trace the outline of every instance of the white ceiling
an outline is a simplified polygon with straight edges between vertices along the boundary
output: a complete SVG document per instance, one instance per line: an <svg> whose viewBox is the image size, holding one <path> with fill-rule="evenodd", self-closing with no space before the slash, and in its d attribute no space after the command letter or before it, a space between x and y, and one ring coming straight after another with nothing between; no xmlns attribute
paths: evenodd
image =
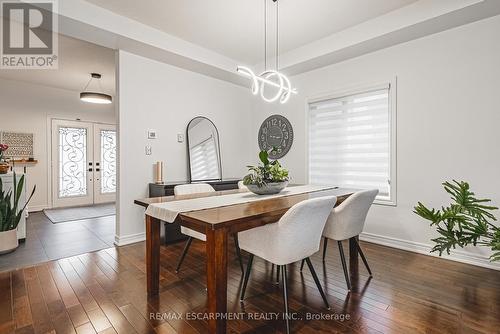
<svg viewBox="0 0 500 334"><path fill-rule="evenodd" d="M89 80L91 72L96 72L102 74L101 84L104 92L109 94L114 95L115 91L115 55L113 50L80 40L60 35L59 36L59 66L57 70L0 70L0 78L22 81L80 92L85 86Z"/></svg>
<svg viewBox="0 0 500 334"><path fill-rule="evenodd" d="M141 0L86 0L86 1L135 20L238 61L248 64L255 64L263 61L263 16L264 0ZM280 24L280 53L286 52L392 11L413 3L418 0L279 0ZM268 0L269 10L269 29L272 30L275 19L272 1ZM274 40L269 43L269 48L274 48Z"/></svg>

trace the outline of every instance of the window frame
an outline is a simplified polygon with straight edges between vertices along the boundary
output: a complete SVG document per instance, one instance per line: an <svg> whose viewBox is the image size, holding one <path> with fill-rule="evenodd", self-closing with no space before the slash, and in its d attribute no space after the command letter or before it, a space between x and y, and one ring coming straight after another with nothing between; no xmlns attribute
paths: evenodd
<svg viewBox="0 0 500 334"><path fill-rule="evenodd" d="M309 132L309 110L310 104L331 99L336 99L352 95L365 93L389 87L389 105L388 103L389 111L389 151L390 155L389 159L390 193L390 199L386 200L379 199L375 199L374 204L389 206L397 206L397 77L393 79L370 83L354 85L340 90L328 92L311 96L305 99L305 135L306 141L305 149L306 153L305 158L306 182L310 183L309 148L310 137Z"/></svg>

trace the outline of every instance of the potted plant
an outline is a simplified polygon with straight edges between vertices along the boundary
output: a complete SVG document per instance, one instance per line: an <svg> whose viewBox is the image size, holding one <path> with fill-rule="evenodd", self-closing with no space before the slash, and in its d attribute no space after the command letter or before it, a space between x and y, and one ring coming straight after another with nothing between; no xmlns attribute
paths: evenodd
<svg viewBox="0 0 500 334"><path fill-rule="evenodd" d="M6 174L8 171L10 167L8 163L4 161L4 153L8 148L8 146L4 144L0 144L0 174Z"/></svg>
<svg viewBox="0 0 500 334"><path fill-rule="evenodd" d="M463 181L459 182L453 180L453 182L447 182L443 183L445 191L449 193L454 203L440 209L429 209L420 202L414 207L414 212L421 217L429 221L431 226L435 226L440 236L431 240L436 244L430 252L439 252L440 257L445 250L449 256L451 248L462 247L469 245L490 247L492 254L489 261L500 261L500 228L491 222L497 220L491 212L499 208L485 204L492 201L489 199L477 199L471 190L468 183Z"/></svg>
<svg viewBox="0 0 500 334"><path fill-rule="evenodd" d="M289 177L289 173L287 169L283 168L277 160L271 162L269 159L269 153L264 150L259 153L259 157L262 164L257 166L247 166L250 173L243 178L243 182L251 192L261 195L275 194L280 192L288 186Z"/></svg>
<svg viewBox="0 0 500 334"><path fill-rule="evenodd" d="M34 187L28 199L22 208L19 208L19 204L23 189L25 180L25 176L23 174L17 183L16 173L13 173L13 187L6 192L3 188L3 183L0 177L0 254L8 253L14 250L18 247L17 231L17 227L27 206L33 195L36 187Z"/></svg>

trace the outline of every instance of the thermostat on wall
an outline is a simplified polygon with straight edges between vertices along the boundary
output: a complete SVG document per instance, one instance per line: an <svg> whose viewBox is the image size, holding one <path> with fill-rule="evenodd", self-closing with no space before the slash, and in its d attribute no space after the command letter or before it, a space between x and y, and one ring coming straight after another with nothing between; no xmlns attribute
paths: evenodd
<svg viewBox="0 0 500 334"><path fill-rule="evenodd" d="M156 130L148 130L148 139L155 139L157 138L157 134Z"/></svg>

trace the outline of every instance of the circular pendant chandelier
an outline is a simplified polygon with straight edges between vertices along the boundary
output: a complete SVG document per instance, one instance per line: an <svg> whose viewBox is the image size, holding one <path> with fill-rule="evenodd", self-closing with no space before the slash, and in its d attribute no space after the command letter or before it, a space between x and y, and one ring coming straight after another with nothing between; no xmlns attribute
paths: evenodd
<svg viewBox="0 0 500 334"><path fill-rule="evenodd" d="M297 90L291 86L291 83L287 76L279 72L279 5L278 0L272 0L276 5L276 59L275 70L268 69L267 64L267 0L264 0L264 70L259 76L248 67L244 66L237 66L237 72L245 76L249 77L252 82L251 90L254 95L260 95L263 100L270 103L277 101L283 104L287 102L292 94L297 94Z"/></svg>
<svg viewBox="0 0 500 334"><path fill-rule="evenodd" d="M95 73L91 73L91 77L89 81L83 90L80 94L80 100L84 102L98 104L108 104L112 103L112 96L101 92L103 91L100 82L101 74ZM99 89L91 89L91 85L94 79L97 80L97 84L99 87Z"/></svg>

